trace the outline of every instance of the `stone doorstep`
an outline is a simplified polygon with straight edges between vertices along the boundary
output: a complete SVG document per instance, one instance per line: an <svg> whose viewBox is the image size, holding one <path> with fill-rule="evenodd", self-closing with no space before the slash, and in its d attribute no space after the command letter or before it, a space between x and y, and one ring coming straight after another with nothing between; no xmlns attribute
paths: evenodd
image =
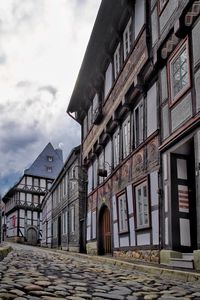
<svg viewBox="0 0 200 300"><path fill-rule="evenodd" d="M146 265L143 263L128 262L118 259L102 256L91 255L78 253L66 252L59 250L55 249L51 252L55 252L64 254L68 256L75 257L76 257L87 260L92 260L95 264L95 262L100 263L106 263L109 265L118 266L123 269L123 268L131 270L136 270L140 272L147 273L149 273L156 276L161 276L164 278L169 278L172 280L180 280L185 282L189 282L200 281L200 273L198 272L185 271L177 269L166 268L166 266L161 265L157 266L154 264L150 265ZM47 249L50 253L52 249L51 250Z"/></svg>

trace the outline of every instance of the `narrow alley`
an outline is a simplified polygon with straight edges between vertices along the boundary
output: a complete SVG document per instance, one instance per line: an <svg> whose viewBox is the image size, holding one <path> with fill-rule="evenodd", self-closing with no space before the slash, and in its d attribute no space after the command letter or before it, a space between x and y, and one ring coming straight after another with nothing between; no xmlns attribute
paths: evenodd
<svg viewBox="0 0 200 300"><path fill-rule="evenodd" d="M43 300L64 299L74 300L91 299L137 300L144 299L160 299L164 300L179 299L185 300L194 299L200 299L200 292L199 281L195 283L168 280L148 274L145 274L138 271L133 271L122 269L116 266L104 265L78 257L74 254L57 252L50 250L23 245L13 244L13 250L0 264L0 299L10 299L23 300L27 299L34 300L45 299Z"/></svg>

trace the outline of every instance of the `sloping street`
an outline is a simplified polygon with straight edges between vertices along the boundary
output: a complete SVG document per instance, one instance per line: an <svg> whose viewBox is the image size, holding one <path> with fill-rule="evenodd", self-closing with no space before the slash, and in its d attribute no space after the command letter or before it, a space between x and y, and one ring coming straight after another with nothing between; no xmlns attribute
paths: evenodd
<svg viewBox="0 0 200 300"><path fill-rule="evenodd" d="M185 300L194 299L200 299L200 291L199 282L193 283L187 283L179 281L171 281L137 271L133 271L122 269L116 266L105 265L84 259L79 258L67 253L56 253L50 250L21 245L13 245L14 250L0 263L0 299L12 299L23 300L28 299L33 300L42 299L46 300L61 299L77 300L86 299L113 299L117 300L156 299L181 299Z"/></svg>

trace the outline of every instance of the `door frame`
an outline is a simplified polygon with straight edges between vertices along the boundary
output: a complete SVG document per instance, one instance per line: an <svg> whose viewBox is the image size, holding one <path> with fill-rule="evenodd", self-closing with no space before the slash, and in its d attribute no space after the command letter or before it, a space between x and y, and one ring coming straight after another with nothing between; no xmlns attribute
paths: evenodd
<svg viewBox="0 0 200 300"><path fill-rule="evenodd" d="M171 183L171 223L172 245L172 249L176 251L185 252L190 252L197 248L197 240L196 225L195 227L196 221L196 205L195 182L195 168L194 161L190 161L193 167L189 167L188 164L189 155L175 153L171 152L170 155L170 161ZM186 182L188 182L189 202L189 213L185 212L179 212L178 187L179 184L186 185ZM190 234L191 246L182 246L180 240L180 224L181 214L183 219L190 219ZM177 159L185 159L187 162L187 179L178 179L177 176ZM191 206L191 199L192 198L193 203ZM189 214L188 218L185 217Z"/></svg>
<svg viewBox="0 0 200 300"><path fill-rule="evenodd" d="M107 209L109 213L110 219L110 240L111 250L110 254L114 253L113 252L112 235L111 217L111 212L108 206L105 203L101 205L101 207L99 211L98 218L98 238L97 242L98 252L99 255L105 255L106 253L104 252L103 245L103 244L102 227L101 227L103 215L104 211Z"/></svg>

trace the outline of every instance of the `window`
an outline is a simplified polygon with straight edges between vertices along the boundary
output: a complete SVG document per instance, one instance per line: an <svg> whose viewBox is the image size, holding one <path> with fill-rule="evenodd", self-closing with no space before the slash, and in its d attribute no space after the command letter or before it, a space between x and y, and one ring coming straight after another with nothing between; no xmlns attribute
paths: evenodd
<svg viewBox="0 0 200 300"><path fill-rule="evenodd" d="M52 181L48 180L47 181L47 190L49 190L52 184Z"/></svg>
<svg viewBox="0 0 200 300"><path fill-rule="evenodd" d="M112 71L112 64L110 63L105 73L104 91L104 98L105 100L107 96L111 89L113 80Z"/></svg>
<svg viewBox="0 0 200 300"><path fill-rule="evenodd" d="M100 169L104 169L105 168L104 157L104 149L99 156L99 164L98 168ZM104 179L102 176L99 176L99 184L103 183Z"/></svg>
<svg viewBox="0 0 200 300"><path fill-rule="evenodd" d="M98 113L99 107L99 97L97 93L93 99L93 116L94 116Z"/></svg>
<svg viewBox="0 0 200 300"><path fill-rule="evenodd" d="M114 134L113 137L113 152L114 156L113 154L114 162L114 168L119 164L120 152L120 132L119 127Z"/></svg>
<svg viewBox="0 0 200 300"><path fill-rule="evenodd" d="M88 125L87 116L84 118L83 125L83 140L87 135L88 129Z"/></svg>
<svg viewBox="0 0 200 300"><path fill-rule="evenodd" d="M66 210L63 214L63 234L67 234L68 230L68 223L67 225L68 221L68 217L67 212Z"/></svg>
<svg viewBox="0 0 200 300"><path fill-rule="evenodd" d="M114 54L114 75L115 79L116 79L120 71L121 66L120 61L120 43L119 43Z"/></svg>
<svg viewBox="0 0 200 300"><path fill-rule="evenodd" d="M169 0L159 0L159 13L161 13L166 5L168 1Z"/></svg>
<svg viewBox="0 0 200 300"><path fill-rule="evenodd" d="M132 37L131 39L132 32L131 27L132 23L132 19L131 17L124 31L123 36L123 41L124 55L124 59L125 61L130 51L131 47Z"/></svg>
<svg viewBox="0 0 200 300"><path fill-rule="evenodd" d="M76 207L72 206L70 211L71 215L71 232L74 233L75 231L75 208Z"/></svg>
<svg viewBox="0 0 200 300"><path fill-rule="evenodd" d="M33 187L38 188L39 186L39 179L37 178L33 178Z"/></svg>
<svg viewBox="0 0 200 300"><path fill-rule="evenodd" d="M92 125L92 120L93 122L92 118L93 119L92 117L92 113L93 109L91 105L88 111L88 129L89 131Z"/></svg>
<svg viewBox="0 0 200 300"><path fill-rule="evenodd" d="M178 52L170 59L169 64L169 69L170 87L171 103L174 103L190 86L189 65L189 64L188 41L186 41L180 48Z"/></svg>
<svg viewBox="0 0 200 300"><path fill-rule="evenodd" d="M96 211L92 211L92 225L91 223L92 227L92 239L95 239L96 237Z"/></svg>
<svg viewBox="0 0 200 300"><path fill-rule="evenodd" d="M33 195L33 203L34 205L38 205L39 203L39 195Z"/></svg>
<svg viewBox="0 0 200 300"><path fill-rule="evenodd" d="M144 115L143 108L143 101L142 99L136 107L135 106L134 113L134 141L135 147L136 147L142 143L143 139L143 113Z"/></svg>
<svg viewBox="0 0 200 300"><path fill-rule="evenodd" d="M52 167L47 167L47 172L51 173L52 171Z"/></svg>
<svg viewBox="0 0 200 300"><path fill-rule="evenodd" d="M54 161L53 160L53 156L47 156L47 160L50 162Z"/></svg>
<svg viewBox="0 0 200 300"><path fill-rule="evenodd" d="M149 211L148 194L148 190L147 183L146 181L141 184L137 186L136 186L135 190L136 196L136 209L137 217L136 215L137 224L137 228L140 228L149 227L150 223L149 216Z"/></svg>
<svg viewBox="0 0 200 300"><path fill-rule="evenodd" d="M93 163L93 182L94 188L96 188L98 184L98 179L97 175L98 169L98 162L96 158Z"/></svg>
<svg viewBox="0 0 200 300"><path fill-rule="evenodd" d="M126 120L123 122L122 127L123 143L123 158L126 158L130 153L130 116L128 116Z"/></svg>
<svg viewBox="0 0 200 300"><path fill-rule="evenodd" d="M128 218L127 205L126 194L124 193L118 197L118 207L119 223L119 231L120 233L127 232L128 230Z"/></svg>

